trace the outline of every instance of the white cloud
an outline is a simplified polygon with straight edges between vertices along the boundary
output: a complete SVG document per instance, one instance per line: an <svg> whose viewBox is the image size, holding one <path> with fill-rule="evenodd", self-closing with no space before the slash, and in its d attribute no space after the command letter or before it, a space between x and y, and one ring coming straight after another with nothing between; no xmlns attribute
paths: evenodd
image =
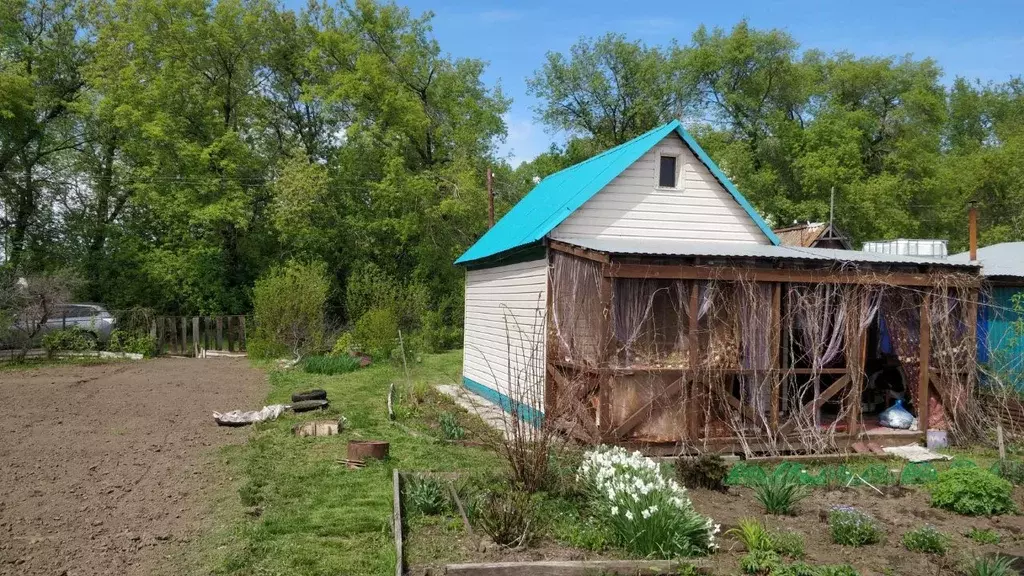
<svg viewBox="0 0 1024 576"><path fill-rule="evenodd" d="M522 162L530 161L550 147L550 139L539 126L534 125L531 120L518 117L513 112L504 116L508 132L505 142L499 146L499 154L507 158L512 167L518 167Z"/></svg>

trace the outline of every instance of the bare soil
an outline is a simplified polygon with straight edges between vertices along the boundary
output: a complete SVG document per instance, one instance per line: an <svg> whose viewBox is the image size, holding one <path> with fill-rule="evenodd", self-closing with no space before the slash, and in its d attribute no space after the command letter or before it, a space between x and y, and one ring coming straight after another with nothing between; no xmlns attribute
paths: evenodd
<svg viewBox="0 0 1024 576"><path fill-rule="evenodd" d="M246 440L246 429L221 428L215 425L210 412L258 406L267 392L266 374L250 367L246 359L168 359L86 366L66 365L0 373L0 574L36 575L151 574L165 571L168 562L198 533L206 500L219 482L207 463L217 447Z"/></svg>

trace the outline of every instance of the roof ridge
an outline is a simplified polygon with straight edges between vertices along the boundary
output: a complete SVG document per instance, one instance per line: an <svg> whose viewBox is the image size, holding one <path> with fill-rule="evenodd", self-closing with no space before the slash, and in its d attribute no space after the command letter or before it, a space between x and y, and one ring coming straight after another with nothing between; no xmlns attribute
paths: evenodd
<svg viewBox="0 0 1024 576"><path fill-rule="evenodd" d="M596 160L604 157L621 148L627 147L635 142L652 134L660 130L666 129L670 125L674 123L679 123L679 119L674 119L669 122L655 127L639 135L634 137L627 141L614 146L590 157L546 176L542 181L562 173L582 166Z"/></svg>

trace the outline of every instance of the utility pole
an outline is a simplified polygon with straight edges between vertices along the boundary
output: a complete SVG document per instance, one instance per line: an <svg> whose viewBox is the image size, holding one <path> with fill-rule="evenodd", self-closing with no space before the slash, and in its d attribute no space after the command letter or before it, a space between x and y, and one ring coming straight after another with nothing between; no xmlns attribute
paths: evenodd
<svg viewBox="0 0 1024 576"><path fill-rule="evenodd" d="M834 219L834 205L835 187L832 185L830 193L830 208L829 225L830 229L832 228Z"/></svg>
<svg viewBox="0 0 1024 576"><path fill-rule="evenodd" d="M972 263L977 261L977 251L978 247L977 234L977 210L976 201L972 200L969 204L969 246L970 260Z"/></svg>
<svg viewBox="0 0 1024 576"><path fill-rule="evenodd" d="M494 203L493 178L492 168L488 167L487 172L487 183L489 218L489 228L493 227L495 223Z"/></svg>

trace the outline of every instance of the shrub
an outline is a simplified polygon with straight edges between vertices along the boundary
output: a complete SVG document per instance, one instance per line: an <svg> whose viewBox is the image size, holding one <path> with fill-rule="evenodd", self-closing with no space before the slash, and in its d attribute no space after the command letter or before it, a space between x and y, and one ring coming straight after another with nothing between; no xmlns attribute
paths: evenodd
<svg viewBox="0 0 1024 576"><path fill-rule="evenodd" d="M535 511L535 506L529 494L518 491L504 490L491 493L482 503L478 512L478 522L482 530L498 545L508 547L519 547L528 545L534 538L536 530Z"/></svg>
<svg viewBox="0 0 1024 576"><path fill-rule="evenodd" d="M778 554L770 550L754 550L743 556L740 560L740 567L743 572L747 574L766 576L777 571L781 564L781 560Z"/></svg>
<svg viewBox="0 0 1024 576"><path fill-rule="evenodd" d="M444 485L436 478L429 476L414 475L409 477L405 489L405 497L409 509L424 515L436 515L447 509L448 499Z"/></svg>
<svg viewBox="0 0 1024 576"><path fill-rule="evenodd" d="M351 332L346 331L340 334L336 340L332 348L331 353L332 356L347 356L359 351L354 338Z"/></svg>
<svg viewBox="0 0 1024 576"><path fill-rule="evenodd" d="M107 349L112 352L140 354L145 357L151 357L155 355L157 347L156 340L148 334L135 334L121 330L114 330L111 334L107 343Z"/></svg>
<svg viewBox="0 0 1024 576"><path fill-rule="evenodd" d="M356 323L353 333L355 340L362 349L376 359L386 359L390 358L392 351L397 348L399 327L396 313L390 308L373 308L360 317Z"/></svg>
<svg viewBox="0 0 1024 576"><path fill-rule="evenodd" d="M1000 477L1016 485L1024 485L1024 463L1018 461L1006 460L1001 460L993 466L994 472Z"/></svg>
<svg viewBox="0 0 1024 576"><path fill-rule="evenodd" d="M973 527L966 534L967 537L981 544L999 544L1001 540L1000 536L994 529L980 529Z"/></svg>
<svg viewBox="0 0 1024 576"><path fill-rule="evenodd" d="M797 559L804 557L804 539L800 534L791 532L776 532L768 530L761 522L755 519L745 518L740 520L737 528L730 530L726 533L741 542L746 548L748 552L765 551L770 551L782 556Z"/></svg>
<svg viewBox="0 0 1024 576"><path fill-rule="evenodd" d="M401 289L399 283L389 274L373 263L363 263L356 266L347 279L345 295L346 311L349 319L358 319L374 308L389 308L393 310L397 308L399 304Z"/></svg>
<svg viewBox="0 0 1024 576"><path fill-rule="evenodd" d="M920 528L906 532L902 537L902 541L905 547L910 551L942 555L947 551L950 543L950 537L932 526L927 525Z"/></svg>
<svg viewBox="0 0 1024 576"><path fill-rule="evenodd" d="M445 412L440 415L439 422L443 435L446 440L460 440L464 438L466 431L459 423L455 414L450 412Z"/></svg>
<svg viewBox="0 0 1024 576"><path fill-rule="evenodd" d="M719 454L702 454L695 459L687 458L679 458L676 463L677 474L680 482L685 486L691 488L703 488L721 491L725 490L725 480L729 471L729 467Z"/></svg>
<svg viewBox="0 0 1024 576"><path fill-rule="evenodd" d="M714 537L718 529L709 518L703 517L695 511L685 489L674 480L663 475L658 464L636 452L631 454L619 447L600 447L585 453L578 474L578 480L583 484L596 512L609 527L618 544L632 553L644 557L672 558L707 554L717 548Z"/></svg>
<svg viewBox="0 0 1024 576"><path fill-rule="evenodd" d="M256 282L253 291L253 301L255 328L247 343L247 351L251 356L259 358L279 357L287 354L303 356L320 348L324 334L324 310L330 287L325 264L304 264L292 261L285 265L273 268Z"/></svg>
<svg viewBox="0 0 1024 576"><path fill-rule="evenodd" d="M771 474L758 479L754 483L755 497L764 507L767 514L791 514L797 503L808 495L807 491L796 482L795 478L788 474Z"/></svg>
<svg viewBox="0 0 1024 576"><path fill-rule="evenodd" d="M849 546L861 546L880 542L884 534L883 530L877 521L869 515L846 505L832 508L828 515L828 522L832 541L838 544Z"/></svg>
<svg viewBox="0 0 1024 576"><path fill-rule="evenodd" d="M799 559L805 557L805 543L802 535L795 532L771 532L771 545L772 549L781 555L795 559Z"/></svg>
<svg viewBox="0 0 1024 576"><path fill-rule="evenodd" d="M1019 573L1013 566L1013 559L1010 557L999 555L993 556L985 556L975 557L963 573L967 576L1015 576Z"/></svg>
<svg viewBox="0 0 1024 576"><path fill-rule="evenodd" d="M303 370L308 373L327 375L335 375L347 373L357 370L360 366L360 362L358 358L347 356L326 356L318 355L308 357L302 362Z"/></svg>
<svg viewBox="0 0 1024 576"><path fill-rule="evenodd" d="M80 352L95 349L95 338L90 334L78 328L68 328L66 329L58 330L45 334L42 339L42 346L50 356L57 352Z"/></svg>
<svg viewBox="0 0 1024 576"><path fill-rule="evenodd" d="M997 515L1016 511L1016 507L1012 498L1012 485L1007 481L986 470L974 467L959 467L946 470L940 473L937 480L931 489L931 502L932 506L949 510L964 515Z"/></svg>

